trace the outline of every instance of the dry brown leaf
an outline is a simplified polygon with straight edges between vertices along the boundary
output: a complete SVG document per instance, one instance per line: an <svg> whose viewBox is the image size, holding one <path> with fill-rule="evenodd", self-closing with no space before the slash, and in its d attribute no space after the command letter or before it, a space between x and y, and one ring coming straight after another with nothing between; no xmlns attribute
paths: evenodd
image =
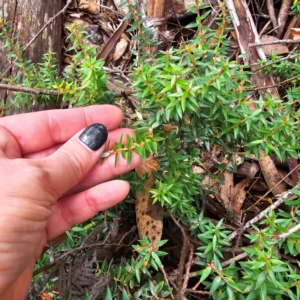
<svg viewBox="0 0 300 300"><path fill-rule="evenodd" d="M235 30L233 30L232 29L231 34L235 41L236 39L237 41L237 34Z"/></svg>
<svg viewBox="0 0 300 300"><path fill-rule="evenodd" d="M178 127L174 125L170 124L164 124L163 126L163 130L167 132L170 131L174 130L175 128L176 130L176 134L178 131Z"/></svg>
<svg viewBox="0 0 300 300"><path fill-rule="evenodd" d="M236 214L239 221L241 213L241 208L245 200L247 192L245 189L246 188L253 183L253 179L247 178L246 178L234 186L234 189L232 203L232 212L233 210Z"/></svg>
<svg viewBox="0 0 300 300"><path fill-rule="evenodd" d="M64 56L63 62L67 64L70 64L72 60L72 58L68 56L66 56L65 58Z"/></svg>
<svg viewBox="0 0 300 300"><path fill-rule="evenodd" d="M289 177L287 177L285 176L289 173L284 169L280 168L278 168L278 173L283 180L283 177L284 179L284 182L290 186L294 187L292 186L294 186L293 180ZM286 177L285 179L284 177L285 177Z"/></svg>
<svg viewBox="0 0 300 300"><path fill-rule="evenodd" d="M200 174L205 174L207 171L201 167L196 165L193 165L192 168L193 173L195 174L202 175Z"/></svg>
<svg viewBox="0 0 300 300"><path fill-rule="evenodd" d="M268 187L265 181L261 178L253 178L253 183L251 185L251 191L253 191L265 193L268 191Z"/></svg>
<svg viewBox="0 0 300 300"><path fill-rule="evenodd" d="M238 174L244 176L248 178L254 178L256 173L260 170L259 164L255 161L250 163L251 162L245 161L238 167Z"/></svg>
<svg viewBox="0 0 300 300"><path fill-rule="evenodd" d="M291 28L290 31L291 35L292 33L293 39L294 40L300 40L300 28Z"/></svg>
<svg viewBox="0 0 300 300"><path fill-rule="evenodd" d="M68 15L73 18L78 18L79 19L84 16L84 13L82 12L78 13L72 13Z"/></svg>
<svg viewBox="0 0 300 300"><path fill-rule="evenodd" d="M99 13L100 9L99 7L94 1L90 0L79 0L79 9L88 13L95 14L95 15Z"/></svg>
<svg viewBox="0 0 300 300"><path fill-rule="evenodd" d="M120 39L118 43L117 42L116 47L111 59L112 61L116 61L121 58L121 57L125 52L127 48L129 42L127 37L126 34L122 34Z"/></svg>
<svg viewBox="0 0 300 300"><path fill-rule="evenodd" d="M283 44L276 44L274 45L270 45L262 46L263 49L266 55L267 56L273 55L272 54L272 52L277 55L288 53L289 53L289 50L287 46ZM273 36L265 35L264 34L261 38L261 42L267 42L278 41L279 39Z"/></svg>
<svg viewBox="0 0 300 300"><path fill-rule="evenodd" d="M272 190L272 194L275 196L286 191L285 185L282 181L279 185L278 183L281 179L281 177L277 170L277 169L272 159L268 156L264 156L264 152L261 150L259 150L259 162L261 170L264 176L264 178L270 190L271 188Z"/></svg>
<svg viewBox="0 0 300 300"><path fill-rule="evenodd" d="M163 210L161 205L158 203L152 204L152 200L150 192L150 189L153 188L155 182L155 178L151 171L157 167L157 161L152 158L147 158L145 162L135 170L139 177L147 173L149 178L145 181L144 186L145 192L139 192L137 197L135 209L136 211L136 217L139 235L140 239L144 235L154 243L158 243L161 239L163 227L163 219L162 214Z"/></svg>
<svg viewBox="0 0 300 300"><path fill-rule="evenodd" d="M231 202L232 198L233 186L234 185L233 180L233 173L230 172L226 170L224 173L224 179L225 177L224 184L225 185L218 184L218 187L219 193L216 193L216 197L223 205L227 211L228 212L232 211Z"/></svg>
<svg viewBox="0 0 300 300"><path fill-rule="evenodd" d="M102 59L106 60L113 50L115 46L126 29L129 22L129 20L123 20L121 24L119 26L114 32L105 45L97 57L97 59Z"/></svg>

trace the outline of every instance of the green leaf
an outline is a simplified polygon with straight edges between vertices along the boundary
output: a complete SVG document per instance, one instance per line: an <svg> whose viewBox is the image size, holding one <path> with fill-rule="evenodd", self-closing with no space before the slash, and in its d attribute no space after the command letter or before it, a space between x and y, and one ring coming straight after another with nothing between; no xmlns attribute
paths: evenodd
<svg viewBox="0 0 300 300"><path fill-rule="evenodd" d="M255 287L255 289L257 289L261 286L264 281L265 283L266 277L266 276L265 272L261 272L257 279Z"/></svg>
<svg viewBox="0 0 300 300"><path fill-rule="evenodd" d="M123 287L122 294L122 300L130 300L130 299L125 289Z"/></svg>
<svg viewBox="0 0 300 300"><path fill-rule="evenodd" d="M235 298L234 297L234 293L231 287L229 286L226 287L227 294L227 298L226 299L230 300L234 300Z"/></svg>
<svg viewBox="0 0 300 300"><path fill-rule="evenodd" d="M109 287L107 287L105 297L106 300L113 300L111 291Z"/></svg>
<svg viewBox="0 0 300 300"><path fill-rule="evenodd" d="M155 261L158 267L161 267L162 265L161 261L158 255L154 252L152 252L151 255L152 257Z"/></svg>
<svg viewBox="0 0 300 300"><path fill-rule="evenodd" d="M140 274L140 270L137 266L135 270L135 275L137 279L137 280L139 284L141 279ZM140 260L140 262L143 262L143 260Z"/></svg>
<svg viewBox="0 0 300 300"><path fill-rule="evenodd" d="M216 276L218 277L215 277L212 283L210 290L210 294L214 294L217 289L218 289L220 285L222 280L220 276Z"/></svg>
<svg viewBox="0 0 300 300"><path fill-rule="evenodd" d="M287 246L290 254L294 255L294 248L295 244L293 240L292 242L289 238L287 241Z"/></svg>
<svg viewBox="0 0 300 300"><path fill-rule="evenodd" d="M256 140L251 142L250 141L250 145L254 145L261 144L265 141L261 140Z"/></svg>
<svg viewBox="0 0 300 300"><path fill-rule="evenodd" d="M124 284L125 284L130 281L130 280L134 278L135 274L136 273L131 273L127 274L127 275L124 280Z"/></svg>
<svg viewBox="0 0 300 300"><path fill-rule="evenodd" d="M170 83L171 88L173 88L176 82L176 80L177 76L175 75L173 75L171 81L171 85Z"/></svg>
<svg viewBox="0 0 300 300"><path fill-rule="evenodd" d="M81 232L85 231L84 228L80 227L76 227L76 226L72 228L72 231L75 232Z"/></svg>
<svg viewBox="0 0 300 300"><path fill-rule="evenodd" d="M252 265L251 269L259 269L265 266L265 262L261 261L263 262L256 262L256 263Z"/></svg>
<svg viewBox="0 0 300 300"><path fill-rule="evenodd" d="M116 168L117 167L119 155L117 153L115 156L114 167Z"/></svg>
<svg viewBox="0 0 300 300"><path fill-rule="evenodd" d="M226 281L225 281L227 285L228 285L236 290L240 292L242 292L241 288L230 278L226 278Z"/></svg>
<svg viewBox="0 0 300 300"><path fill-rule="evenodd" d="M180 105L176 105L176 110L178 115L181 120L182 118L182 109Z"/></svg>
<svg viewBox="0 0 300 300"><path fill-rule="evenodd" d="M260 299L267 299L267 287L266 282L263 282L260 287Z"/></svg>
<svg viewBox="0 0 300 300"><path fill-rule="evenodd" d="M208 267L204 269L202 274L200 278L200 282L203 282L210 274L212 270L212 268L210 267Z"/></svg>
<svg viewBox="0 0 300 300"><path fill-rule="evenodd" d="M127 154L127 165L129 166L131 164L132 160L132 152L130 149Z"/></svg>

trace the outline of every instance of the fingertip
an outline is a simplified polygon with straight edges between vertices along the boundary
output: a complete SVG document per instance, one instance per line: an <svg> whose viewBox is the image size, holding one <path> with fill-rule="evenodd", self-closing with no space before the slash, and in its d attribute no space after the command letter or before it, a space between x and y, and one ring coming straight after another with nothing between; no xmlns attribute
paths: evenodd
<svg viewBox="0 0 300 300"><path fill-rule="evenodd" d="M130 190L130 186L129 182L128 182L124 180L115 180L111 182L115 182L118 185L123 189L124 198L123 199L127 196Z"/></svg>

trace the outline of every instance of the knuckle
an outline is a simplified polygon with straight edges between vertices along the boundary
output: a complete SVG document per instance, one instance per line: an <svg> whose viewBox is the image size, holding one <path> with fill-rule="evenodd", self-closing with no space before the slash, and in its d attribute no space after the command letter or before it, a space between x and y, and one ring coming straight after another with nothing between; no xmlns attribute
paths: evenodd
<svg viewBox="0 0 300 300"><path fill-rule="evenodd" d="M86 191L85 194L85 202L86 204L89 208L93 215L96 215L99 211L97 204L97 202L94 196L90 191Z"/></svg>
<svg viewBox="0 0 300 300"><path fill-rule="evenodd" d="M62 201L60 205L60 212L62 220L68 225L66 226L71 226L77 223L76 222L76 221L73 214L72 213L69 208L69 205L67 205Z"/></svg>
<svg viewBox="0 0 300 300"><path fill-rule="evenodd" d="M63 167L67 168L70 171L66 174L70 174L77 182L77 180L82 178L85 174L85 169L84 162L85 160L83 156L80 152L72 152L68 151L68 152L61 153L63 160Z"/></svg>

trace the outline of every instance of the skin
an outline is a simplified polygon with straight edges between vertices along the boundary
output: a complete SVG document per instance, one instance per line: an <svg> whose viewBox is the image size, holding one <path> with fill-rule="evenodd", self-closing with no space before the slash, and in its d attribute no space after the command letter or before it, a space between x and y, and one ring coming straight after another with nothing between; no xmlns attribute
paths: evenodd
<svg viewBox="0 0 300 300"><path fill-rule="evenodd" d="M105 145L96 151L92 151L78 139L81 132L88 126L94 123L101 123L105 125L109 133L106 145L110 145L119 140L121 135L134 135L133 131L129 129L117 129L123 119L123 114L118 108L108 105L90 107L66 110L55 110L5 117L0 119L0 273L0 300L25 299L29 287L35 262L41 254L47 242L59 236L74 225L82 222L123 200L129 192L129 184L122 180L111 180L117 176L129 171L142 163L138 155L134 155L131 165L127 167L127 162L120 157L118 165L114 168L114 154L100 163L99 159L104 150L108 150Z"/></svg>

